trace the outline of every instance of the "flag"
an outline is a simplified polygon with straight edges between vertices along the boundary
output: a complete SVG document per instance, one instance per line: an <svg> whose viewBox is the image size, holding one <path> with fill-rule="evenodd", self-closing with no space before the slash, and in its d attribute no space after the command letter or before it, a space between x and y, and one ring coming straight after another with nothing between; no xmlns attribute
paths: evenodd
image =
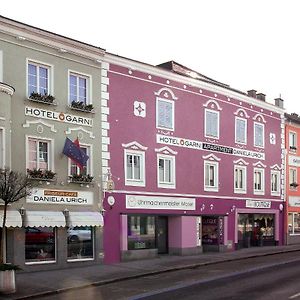
<svg viewBox="0 0 300 300"><path fill-rule="evenodd" d="M89 157L85 152L81 150L79 143L78 138L73 142L68 138L66 138L65 143L63 150L63 154L64 154L75 162L79 167L81 169L85 166Z"/></svg>

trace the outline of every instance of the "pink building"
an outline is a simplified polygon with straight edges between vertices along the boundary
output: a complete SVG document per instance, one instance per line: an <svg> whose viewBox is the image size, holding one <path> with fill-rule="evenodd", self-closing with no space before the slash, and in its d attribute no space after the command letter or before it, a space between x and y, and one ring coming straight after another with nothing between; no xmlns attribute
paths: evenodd
<svg viewBox="0 0 300 300"><path fill-rule="evenodd" d="M156 67L107 54L106 57L109 82L108 89L104 91L107 100L102 103L103 110L102 115L104 134L102 159L104 172L109 171L115 186L112 192L105 192L104 204L105 212L104 240L105 262L110 263L146 257L153 257L160 254L201 255L202 251L230 251L245 247L283 244L283 181L284 159L282 150L284 146L284 115L281 99L276 99L276 105L266 103L264 94L257 94L253 89L247 94L232 88L228 85L211 79L174 62L169 62Z"/></svg>

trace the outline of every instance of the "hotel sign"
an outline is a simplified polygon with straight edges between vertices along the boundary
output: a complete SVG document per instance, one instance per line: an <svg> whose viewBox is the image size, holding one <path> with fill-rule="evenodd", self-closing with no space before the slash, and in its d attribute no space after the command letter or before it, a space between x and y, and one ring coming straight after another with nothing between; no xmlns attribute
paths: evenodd
<svg viewBox="0 0 300 300"><path fill-rule="evenodd" d="M25 115L28 116L45 119L55 121L73 124L77 125L81 125L91 127L93 126L93 119L79 116L77 116L61 112L52 111L48 110L30 107L25 106Z"/></svg>
<svg viewBox="0 0 300 300"><path fill-rule="evenodd" d="M93 205L93 193L84 191L74 191L56 190L52 190L36 189L31 195L26 198L26 203L47 204L79 205L84 206L89 205Z"/></svg>
<svg viewBox="0 0 300 300"><path fill-rule="evenodd" d="M271 208L271 201L265 201L261 200L263 201L250 200L246 200L246 207L249 208L253 208L266 209Z"/></svg>
<svg viewBox="0 0 300 300"><path fill-rule="evenodd" d="M176 137L157 134L156 138L156 142L161 144L165 144L167 145L187 148L199 150L204 150L223 153L225 154L238 156L241 157L251 158L261 160L265 160L265 153L254 151L250 151L245 149L241 149L237 148L214 144L206 143L199 141L192 140L181 138Z"/></svg>
<svg viewBox="0 0 300 300"><path fill-rule="evenodd" d="M159 197L144 196L134 195L126 195L126 209L151 209L160 210L164 209L169 210L195 210L196 206L195 205L195 199L191 198Z"/></svg>
<svg viewBox="0 0 300 300"><path fill-rule="evenodd" d="M300 157L298 156L289 156L288 159L288 164L291 166L300 167Z"/></svg>

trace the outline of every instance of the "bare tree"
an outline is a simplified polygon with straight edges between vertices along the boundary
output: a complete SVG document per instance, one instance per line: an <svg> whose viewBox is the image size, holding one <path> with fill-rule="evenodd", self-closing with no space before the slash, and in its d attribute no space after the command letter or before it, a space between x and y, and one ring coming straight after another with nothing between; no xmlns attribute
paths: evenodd
<svg viewBox="0 0 300 300"><path fill-rule="evenodd" d="M0 198L4 203L3 216L2 229L3 229L1 238L0 253L0 264L5 264L6 260L4 256L4 246L5 248L4 241L5 241L4 237L6 221L7 212L7 208L9 204L16 202L25 197L30 195L31 191L34 186L34 183L26 174L14 171L8 168L0 168Z"/></svg>

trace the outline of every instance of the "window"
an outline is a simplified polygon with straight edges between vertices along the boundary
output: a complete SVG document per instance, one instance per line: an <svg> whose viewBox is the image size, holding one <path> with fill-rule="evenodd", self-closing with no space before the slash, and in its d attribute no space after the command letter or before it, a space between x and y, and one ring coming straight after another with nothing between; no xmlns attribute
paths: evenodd
<svg viewBox="0 0 300 300"><path fill-rule="evenodd" d="M205 137L217 138L218 140L219 136L219 112L211 110L205 109Z"/></svg>
<svg viewBox="0 0 300 300"><path fill-rule="evenodd" d="M80 148L83 152L89 156L89 158L87 161L86 166L83 166L83 167L81 170L78 165L70 159L69 158L69 162L70 170L69 175L86 175L90 174L91 176L91 160L90 147L88 146L84 146L80 144Z"/></svg>
<svg viewBox="0 0 300 300"><path fill-rule="evenodd" d="M248 120L237 117L235 119L235 141L236 143L245 144L247 143L247 121Z"/></svg>
<svg viewBox="0 0 300 300"><path fill-rule="evenodd" d="M211 162L205 161L204 164L204 190L207 191L218 191L218 162Z"/></svg>
<svg viewBox="0 0 300 300"><path fill-rule="evenodd" d="M255 168L254 171L254 194L260 195L264 194L264 169L259 169Z"/></svg>
<svg viewBox="0 0 300 300"><path fill-rule="evenodd" d="M37 169L46 170L50 170L51 168L49 159L50 157L50 141L46 140L32 138L28 138L28 161L27 166L30 170Z"/></svg>
<svg viewBox="0 0 300 300"><path fill-rule="evenodd" d="M289 213L288 216L288 226L289 234L295 235L299 235L300 233L300 213Z"/></svg>
<svg viewBox="0 0 300 300"><path fill-rule="evenodd" d="M257 147L263 148L264 146L264 124L262 124L254 122L254 146Z"/></svg>
<svg viewBox="0 0 300 300"><path fill-rule="evenodd" d="M234 169L234 192L237 193L246 193L246 170L247 170L245 166L235 166Z"/></svg>
<svg viewBox="0 0 300 300"><path fill-rule="evenodd" d="M296 150L297 148L297 136L296 132L291 132L290 130L289 135L289 148L292 150Z"/></svg>
<svg viewBox="0 0 300 300"><path fill-rule="evenodd" d="M67 246L68 260L88 259L92 259L93 257L93 229L90 225L85 227L79 227L69 228L67 231Z"/></svg>
<svg viewBox="0 0 300 300"><path fill-rule="evenodd" d="M125 185L138 186L145 186L145 176L144 171L145 161L145 157L144 152L138 151L129 150L125 150L125 163L124 161L125 169Z"/></svg>
<svg viewBox="0 0 300 300"><path fill-rule="evenodd" d="M155 241L155 216L140 216L136 215L134 216L128 216L128 250L148 249L152 249L156 248Z"/></svg>
<svg viewBox="0 0 300 300"><path fill-rule="evenodd" d="M297 188L298 184L297 181L297 169L295 168L290 168L289 171L289 180L290 188L293 189Z"/></svg>
<svg viewBox="0 0 300 300"><path fill-rule="evenodd" d="M162 155L158 155L158 187L167 188L175 188L175 157L171 156Z"/></svg>
<svg viewBox="0 0 300 300"><path fill-rule="evenodd" d="M71 72L70 74L69 72L69 103L72 103L73 101L77 102L81 102L86 105L90 103L89 98L90 97L89 92L89 88L90 80L88 76L75 73Z"/></svg>
<svg viewBox="0 0 300 300"><path fill-rule="evenodd" d="M25 259L27 263L30 262L55 261L55 229L48 227L26 227L25 232Z"/></svg>
<svg viewBox="0 0 300 300"><path fill-rule="evenodd" d="M159 98L157 98L157 123L156 125L158 128L170 130L174 130L174 101L167 100Z"/></svg>
<svg viewBox="0 0 300 300"><path fill-rule="evenodd" d="M5 151L4 144L4 129L0 128L0 168L3 168L4 166L4 155Z"/></svg>
<svg viewBox="0 0 300 300"><path fill-rule="evenodd" d="M277 171L271 170L271 195L275 196L279 196L280 194L280 171Z"/></svg>
<svg viewBox="0 0 300 300"><path fill-rule="evenodd" d="M43 95L45 94L49 94L50 93L49 88L50 84L49 79L50 81L50 67L42 64L30 61L28 63L28 98L33 92L35 93L39 93Z"/></svg>

